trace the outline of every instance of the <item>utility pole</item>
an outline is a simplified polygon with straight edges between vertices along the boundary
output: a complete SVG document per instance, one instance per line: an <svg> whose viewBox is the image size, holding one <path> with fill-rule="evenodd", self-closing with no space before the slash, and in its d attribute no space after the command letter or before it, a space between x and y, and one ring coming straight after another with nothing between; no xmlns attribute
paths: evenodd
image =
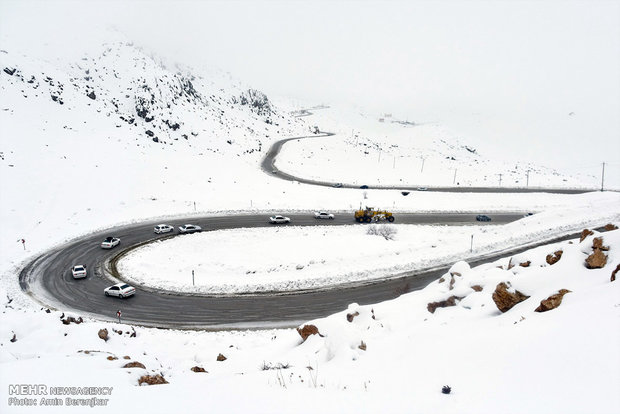
<svg viewBox="0 0 620 414"><path fill-rule="evenodd" d="M526 187L529 187L529 176L530 170L527 170L526 175Z"/></svg>
<svg viewBox="0 0 620 414"><path fill-rule="evenodd" d="M602 165L602 175L601 188L601 192L604 191L604 178L605 166L605 162L603 162Z"/></svg>
<svg viewBox="0 0 620 414"><path fill-rule="evenodd" d="M194 270L192 270L192 284L195 285L194 278Z"/></svg>
<svg viewBox="0 0 620 414"><path fill-rule="evenodd" d="M425 158L426 157L422 157L422 162L421 173L423 173Z"/></svg>
<svg viewBox="0 0 620 414"><path fill-rule="evenodd" d="M456 180L457 169L455 168L454 176L453 180L453 184L455 184Z"/></svg>
<svg viewBox="0 0 620 414"><path fill-rule="evenodd" d="M499 177L499 187L501 187L502 175L500 172Z"/></svg>

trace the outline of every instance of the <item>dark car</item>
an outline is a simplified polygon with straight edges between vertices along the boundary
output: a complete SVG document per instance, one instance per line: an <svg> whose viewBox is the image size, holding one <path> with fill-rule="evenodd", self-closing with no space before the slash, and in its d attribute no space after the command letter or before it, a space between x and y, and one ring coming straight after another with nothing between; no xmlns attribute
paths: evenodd
<svg viewBox="0 0 620 414"><path fill-rule="evenodd" d="M485 215L477 215L476 218L477 221L486 222L492 221L491 220L491 218L489 216Z"/></svg>
<svg viewBox="0 0 620 414"><path fill-rule="evenodd" d="M362 185L361 187L360 185L360 189L366 189L370 188L366 185Z"/></svg>

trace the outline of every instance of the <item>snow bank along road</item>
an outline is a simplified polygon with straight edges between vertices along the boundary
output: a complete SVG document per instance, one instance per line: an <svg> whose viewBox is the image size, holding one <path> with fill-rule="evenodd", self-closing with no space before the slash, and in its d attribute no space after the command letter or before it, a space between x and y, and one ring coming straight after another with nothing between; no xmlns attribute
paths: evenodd
<svg viewBox="0 0 620 414"><path fill-rule="evenodd" d="M110 229L83 237L41 255L28 264L20 273L20 284L23 290L37 299L45 306L56 308L68 308L78 312L83 316L90 315L104 319L113 319L117 310L121 309L124 320L148 326L209 329L295 326L304 321L325 316L341 310L351 303L370 304L394 298L405 292L422 288L445 272L450 264L444 267L360 284L335 286L331 289L280 294L273 292L269 294L226 296L195 296L156 291L138 286L136 296L124 299L104 296L103 289L112 283L104 270L108 261L131 246L170 236L153 234L153 226L160 222L144 222ZM199 224L205 231L246 227L264 227L271 226L266 215L241 215L182 218L167 221L176 227L186 223ZM474 214L401 214L397 216L398 223L413 224L486 224L476 222ZM340 214L333 220L316 220L311 213L290 215L293 224L299 226L322 225L355 225L353 215ZM74 280L69 269L76 264L86 264L89 273L86 279ZM99 245L108 234L121 238L121 245L111 250L103 250ZM501 213L492 215L494 225L521 219L521 214ZM497 258L513 253L504 251ZM488 255L483 261L494 259Z"/></svg>

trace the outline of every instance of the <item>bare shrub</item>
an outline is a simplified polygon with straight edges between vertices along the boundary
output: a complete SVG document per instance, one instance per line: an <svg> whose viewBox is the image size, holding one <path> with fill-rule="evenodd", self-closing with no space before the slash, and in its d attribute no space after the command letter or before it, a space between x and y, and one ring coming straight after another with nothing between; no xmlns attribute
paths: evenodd
<svg viewBox="0 0 620 414"><path fill-rule="evenodd" d="M367 233L369 235L376 235L384 237L385 240L394 240L397 230L395 227L388 225L385 224L381 225L372 225L368 226Z"/></svg>

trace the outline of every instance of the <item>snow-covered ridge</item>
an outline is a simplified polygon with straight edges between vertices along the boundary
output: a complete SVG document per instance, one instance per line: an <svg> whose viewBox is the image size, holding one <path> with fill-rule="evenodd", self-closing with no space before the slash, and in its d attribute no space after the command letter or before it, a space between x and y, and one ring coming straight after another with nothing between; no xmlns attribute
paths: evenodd
<svg viewBox="0 0 620 414"><path fill-rule="evenodd" d="M238 154L260 152L263 146L284 131L299 129L302 122L275 107L263 92L237 84L220 72L212 72L207 75L195 75L193 69L169 64L128 42L119 41L102 45L102 50L85 56L78 62L46 62L20 55L13 50L2 50L1 88L3 93L18 93L30 102L32 110L43 109L36 101L49 100L73 112L72 125L65 125L68 129L80 127L82 123L80 111L96 112L107 119L114 128L124 128L130 134L127 138L143 144L147 140L171 145L182 143L219 154L232 148ZM11 106L5 101L2 109L12 111Z"/></svg>

